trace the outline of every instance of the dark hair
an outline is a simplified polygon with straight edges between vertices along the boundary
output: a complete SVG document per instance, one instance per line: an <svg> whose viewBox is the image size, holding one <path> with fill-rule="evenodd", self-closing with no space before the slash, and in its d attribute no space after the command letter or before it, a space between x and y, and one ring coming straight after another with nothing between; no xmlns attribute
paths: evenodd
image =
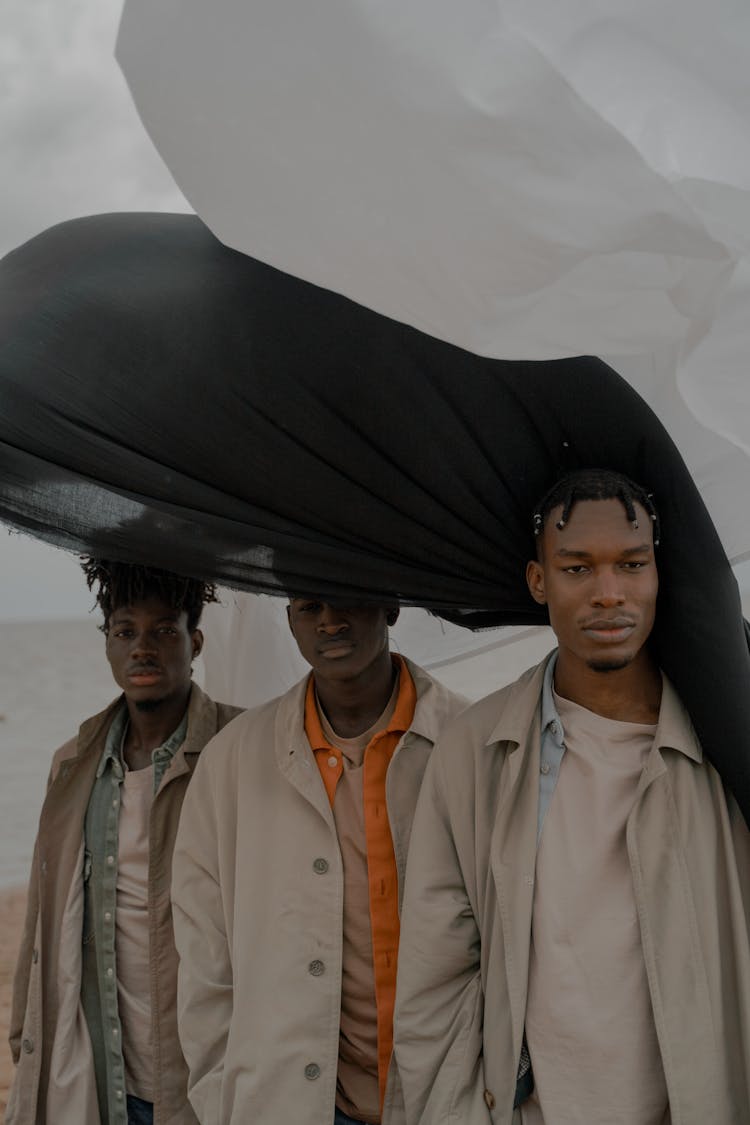
<svg viewBox="0 0 750 1125"><path fill-rule="evenodd" d="M563 510L556 526L561 530L568 521L572 509L577 502L583 501L617 499L622 503L627 518L636 529L638 525L635 503L641 505L649 515L653 525L654 546L658 546L660 541L660 521L650 492L621 473L605 469L592 468L575 471L564 476L548 491L536 507L533 514L534 534L539 537L551 511L560 506Z"/></svg>
<svg viewBox="0 0 750 1125"><path fill-rule="evenodd" d="M204 604L218 601L214 584L180 576L171 572L138 564L131 564L83 556L81 563L89 590L95 590L96 602L105 618L101 631L107 632L110 615L118 608L152 597L157 597L176 611L186 610L187 615L187 628L191 632L198 626Z"/></svg>

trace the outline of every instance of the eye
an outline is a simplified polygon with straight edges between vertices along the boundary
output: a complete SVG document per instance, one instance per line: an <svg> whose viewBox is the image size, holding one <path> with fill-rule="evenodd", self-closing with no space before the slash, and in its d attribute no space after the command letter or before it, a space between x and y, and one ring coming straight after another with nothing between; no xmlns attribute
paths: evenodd
<svg viewBox="0 0 750 1125"><path fill-rule="evenodd" d="M322 607L321 602L310 601L298 606L298 612L303 613L316 613L320 611Z"/></svg>
<svg viewBox="0 0 750 1125"><path fill-rule="evenodd" d="M585 573L588 571L588 567L584 564L573 564L573 565L563 568L564 573L568 573L574 575L580 575Z"/></svg>
<svg viewBox="0 0 750 1125"><path fill-rule="evenodd" d="M124 639L131 637L133 633L132 629L125 627L119 627L114 630L111 635L115 637L115 638Z"/></svg>
<svg viewBox="0 0 750 1125"><path fill-rule="evenodd" d="M631 560L623 563L623 568L630 571L638 571L648 565L647 561Z"/></svg>

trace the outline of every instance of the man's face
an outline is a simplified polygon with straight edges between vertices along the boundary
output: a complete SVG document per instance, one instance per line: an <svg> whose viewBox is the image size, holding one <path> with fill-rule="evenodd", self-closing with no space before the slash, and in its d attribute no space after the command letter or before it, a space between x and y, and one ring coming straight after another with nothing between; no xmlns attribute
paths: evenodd
<svg viewBox="0 0 750 1125"><path fill-rule="evenodd" d="M291 598L287 612L290 627L302 655L311 666L317 678L332 681L342 681L355 679L367 673L388 651L388 625L395 624L399 610L365 605L337 606L326 602L315 596Z"/></svg>
<svg viewBox="0 0 750 1125"><path fill-rule="evenodd" d="M132 605L119 607L111 613L108 623L106 651L115 681L123 691L127 699L140 709L149 710L168 700L173 700L187 694L191 680L191 663L201 650L203 639L200 630L188 631L186 611L174 609L157 597L149 597Z"/></svg>
<svg viewBox="0 0 750 1125"><path fill-rule="evenodd" d="M561 657L573 664L580 662L594 671L609 672L625 667L635 659L645 644L653 628L658 588L651 519L640 505L634 505L639 527L634 529L620 500L577 501L562 531L555 527L563 508L555 509L547 518L540 543L540 559L528 563L527 580L531 594L538 603L547 605L551 624L558 640Z"/></svg>

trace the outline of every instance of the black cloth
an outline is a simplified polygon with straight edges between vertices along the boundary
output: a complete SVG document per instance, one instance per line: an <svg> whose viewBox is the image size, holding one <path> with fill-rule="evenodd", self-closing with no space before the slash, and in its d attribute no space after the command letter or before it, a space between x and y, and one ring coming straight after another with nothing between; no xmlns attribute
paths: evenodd
<svg viewBox="0 0 750 1125"><path fill-rule="evenodd" d="M250 590L389 600L420 605L468 626L545 623L546 615L525 590L524 569L533 548L531 508L563 470L599 465L622 471L653 490L662 521L661 583L655 640L659 659L685 701L706 750L750 813L750 664L736 583L707 511L678 451L653 411L612 369L593 356L534 363L479 358L224 247L195 216L139 213L95 216L58 225L25 244L0 262L0 520L70 550L151 564Z"/></svg>

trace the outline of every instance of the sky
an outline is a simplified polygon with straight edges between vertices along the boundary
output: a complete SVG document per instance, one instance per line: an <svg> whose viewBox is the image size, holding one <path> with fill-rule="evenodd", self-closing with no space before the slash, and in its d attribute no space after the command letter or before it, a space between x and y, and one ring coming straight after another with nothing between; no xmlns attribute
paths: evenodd
<svg viewBox="0 0 750 1125"><path fill-rule="evenodd" d="M3 158L0 179L0 256L56 223L82 215L121 210L185 211L190 209L144 131L113 55L121 4L105 0L3 0L0 42L0 152ZM93 603L74 557L24 536L10 535L0 524L0 621L84 617Z"/></svg>

